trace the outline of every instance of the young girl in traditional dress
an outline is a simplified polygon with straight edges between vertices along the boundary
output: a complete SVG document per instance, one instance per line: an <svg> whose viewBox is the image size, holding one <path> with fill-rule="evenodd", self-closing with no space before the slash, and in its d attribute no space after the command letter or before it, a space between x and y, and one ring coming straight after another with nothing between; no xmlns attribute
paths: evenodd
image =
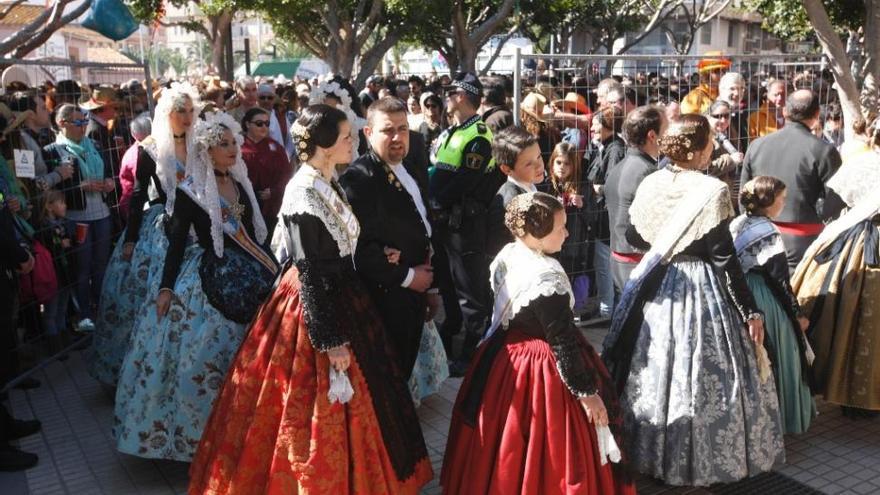
<svg viewBox="0 0 880 495"><path fill-rule="evenodd" d="M343 112L322 103L305 108L292 128L301 166L286 189L272 245L285 267L275 289L257 313L226 380L191 467L189 494L285 494L302 493L335 495L373 493L414 495L432 478L432 470L418 421L402 371L397 369L380 318L352 264L360 226L333 175L336 164L347 163L351 156L350 123ZM350 384L347 395L343 382Z"/></svg>
<svg viewBox="0 0 880 495"><path fill-rule="evenodd" d="M628 281L614 315L603 355L622 395L628 453L636 470L670 484L703 486L721 482L731 482L770 470L785 458L775 386L767 363L762 374L757 361L763 352L763 316L753 298L736 254L728 226L733 213L728 187L721 181L705 174L713 150L710 125L704 116L687 115L671 126L661 140L661 153L672 160L669 166L646 177L638 189L630 211L632 226L627 232L629 243L648 251Z"/></svg>
<svg viewBox="0 0 880 495"><path fill-rule="evenodd" d="M454 407L441 479L444 494L627 494L636 492L621 468L609 461L605 447L615 435L619 443L621 418L612 382L601 360L573 322L573 296L568 277L559 262L549 255L559 252L567 235L563 205L555 198L545 193L526 193L514 197L506 207L505 223L517 240L505 246L491 264L491 284L496 296L491 326L466 375Z"/></svg>
<svg viewBox="0 0 880 495"><path fill-rule="evenodd" d="M764 315L765 345L768 349L774 373L784 433L804 433L808 428L817 411L808 384L810 351L804 334L809 322L804 316L790 285L788 265L782 238L771 220L778 216L785 204L786 186L781 180L767 176L757 176L742 187L740 202L745 212L731 222L730 229L739 260L757 305Z"/></svg>

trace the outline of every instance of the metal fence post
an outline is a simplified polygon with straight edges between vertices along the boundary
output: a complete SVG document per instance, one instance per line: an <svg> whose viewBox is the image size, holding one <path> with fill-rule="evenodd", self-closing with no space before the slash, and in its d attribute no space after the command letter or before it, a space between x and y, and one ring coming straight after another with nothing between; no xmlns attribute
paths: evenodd
<svg viewBox="0 0 880 495"><path fill-rule="evenodd" d="M521 48L516 48L514 60L515 60L513 88L513 117L515 125L520 125L520 97L522 89L521 86Z"/></svg>

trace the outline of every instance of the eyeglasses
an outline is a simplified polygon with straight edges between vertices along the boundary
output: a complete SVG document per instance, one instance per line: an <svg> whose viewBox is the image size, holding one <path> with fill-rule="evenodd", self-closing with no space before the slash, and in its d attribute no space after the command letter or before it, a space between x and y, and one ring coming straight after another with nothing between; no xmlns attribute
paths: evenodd
<svg viewBox="0 0 880 495"><path fill-rule="evenodd" d="M89 123L89 119L78 119L74 120L69 120L63 121L66 123L75 126L85 126Z"/></svg>
<svg viewBox="0 0 880 495"><path fill-rule="evenodd" d="M274 100L276 96L272 95L262 95L258 97L261 100Z"/></svg>
<svg viewBox="0 0 880 495"><path fill-rule="evenodd" d="M725 113L721 114L712 114L711 116L716 119L728 119L730 118L730 114L728 113Z"/></svg>
<svg viewBox="0 0 880 495"><path fill-rule="evenodd" d="M251 121L250 124L251 124L258 127L266 127L270 126L270 122L267 120L254 120L256 121Z"/></svg>

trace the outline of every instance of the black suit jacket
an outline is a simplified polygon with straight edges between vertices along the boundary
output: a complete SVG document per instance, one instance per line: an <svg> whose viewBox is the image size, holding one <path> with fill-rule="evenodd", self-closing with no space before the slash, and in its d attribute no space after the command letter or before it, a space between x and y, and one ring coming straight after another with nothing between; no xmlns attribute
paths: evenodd
<svg viewBox="0 0 880 495"><path fill-rule="evenodd" d="M837 216L843 206L842 199L824 186L841 165L841 157L834 147L813 135L806 126L798 122L787 122L782 129L753 141L749 146L744 159L741 177L741 185L759 175L774 176L787 184L787 197L784 209L777 220L781 222L817 224Z"/></svg>
<svg viewBox="0 0 880 495"><path fill-rule="evenodd" d="M486 254L491 261L506 244L514 240L513 236L509 230L505 225L504 220L507 205L515 196L529 192L516 184L508 180L501 185L491 202L488 211Z"/></svg>
<svg viewBox="0 0 880 495"><path fill-rule="evenodd" d="M656 160L647 154L636 148L630 147L627 151L626 157L608 172L605 183L604 194L610 225L610 246L612 250L621 253L638 253L642 251L629 243L626 238L626 231L631 225L629 210L639 186L644 178L657 170Z"/></svg>
<svg viewBox="0 0 880 495"><path fill-rule="evenodd" d="M373 152L360 156L342 175L339 181L344 190L361 227L355 258L356 268L377 306L397 352L402 371L408 376L415 361L426 314L426 295L401 286L411 267L428 263L431 255L431 240L412 197L403 185ZM405 158L403 165L419 186L423 203L427 206L427 169ZM387 246L401 251L399 265L391 265L382 250Z"/></svg>

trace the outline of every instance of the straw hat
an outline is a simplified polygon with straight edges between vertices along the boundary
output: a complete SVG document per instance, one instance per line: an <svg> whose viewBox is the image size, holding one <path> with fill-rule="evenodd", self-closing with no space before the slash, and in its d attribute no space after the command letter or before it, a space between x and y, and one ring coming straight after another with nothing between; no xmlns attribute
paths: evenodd
<svg viewBox="0 0 880 495"><path fill-rule="evenodd" d="M6 104L0 103L0 115L6 122L6 127L0 130L0 132L3 137L20 128L27 118L33 115L33 111L29 110L24 112L14 113Z"/></svg>
<svg viewBox="0 0 880 495"><path fill-rule="evenodd" d="M535 86L534 91L540 94L544 97L545 102L554 100L556 96L553 88L551 84L547 82L538 82Z"/></svg>
<svg viewBox="0 0 880 495"><path fill-rule="evenodd" d="M564 99L553 101L553 105L561 109L566 112L580 114L589 114L591 113L586 103L586 99L581 95L575 92L570 92L566 94Z"/></svg>
<svg viewBox="0 0 880 495"><path fill-rule="evenodd" d="M81 100L79 104L80 108L91 111L110 105L117 103L117 96L116 92L113 88L106 86L100 86L92 91L90 98Z"/></svg>
<svg viewBox="0 0 880 495"><path fill-rule="evenodd" d="M706 73L714 70L729 69L731 65L731 61L723 57L723 54L719 51L711 51L706 53L707 58L700 60L697 65L697 69L699 73Z"/></svg>
<svg viewBox="0 0 880 495"><path fill-rule="evenodd" d="M544 110L547 100L543 94L532 92L525 96L520 105L520 110L525 112L535 118L540 122L545 122L543 115Z"/></svg>

